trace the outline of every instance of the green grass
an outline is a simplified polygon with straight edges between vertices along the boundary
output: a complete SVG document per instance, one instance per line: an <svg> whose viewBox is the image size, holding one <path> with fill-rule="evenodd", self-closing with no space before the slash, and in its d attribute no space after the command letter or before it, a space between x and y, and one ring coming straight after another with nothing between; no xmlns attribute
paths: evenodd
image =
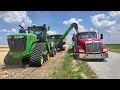
<svg viewBox="0 0 120 90"><path fill-rule="evenodd" d="M104 44L107 46L109 52L110 51L120 53L120 44Z"/></svg>
<svg viewBox="0 0 120 90"><path fill-rule="evenodd" d="M96 78L96 76L87 65L86 62L85 62L78 60L77 56L75 56L77 55L73 53L71 48L71 46L69 50L68 48L68 50L63 57L63 58L59 63L58 65L54 70L51 77L55 79L82 79L81 72L85 74L87 77L87 78L92 79L92 78ZM74 60L75 63L73 65L73 58Z"/></svg>

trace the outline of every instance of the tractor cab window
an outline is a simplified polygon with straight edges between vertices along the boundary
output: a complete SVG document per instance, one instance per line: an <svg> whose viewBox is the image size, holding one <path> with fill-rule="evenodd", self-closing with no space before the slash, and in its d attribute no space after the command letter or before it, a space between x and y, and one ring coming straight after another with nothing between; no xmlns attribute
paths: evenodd
<svg viewBox="0 0 120 90"><path fill-rule="evenodd" d="M59 38L63 35L56 35L56 39L61 39Z"/></svg>
<svg viewBox="0 0 120 90"><path fill-rule="evenodd" d="M89 38L97 38L97 36L96 32L81 32L83 33L79 33L77 36L78 39Z"/></svg>
<svg viewBox="0 0 120 90"><path fill-rule="evenodd" d="M38 39L39 38L45 37L43 36L44 34L42 28L36 27L32 28L29 28L29 33L37 35Z"/></svg>

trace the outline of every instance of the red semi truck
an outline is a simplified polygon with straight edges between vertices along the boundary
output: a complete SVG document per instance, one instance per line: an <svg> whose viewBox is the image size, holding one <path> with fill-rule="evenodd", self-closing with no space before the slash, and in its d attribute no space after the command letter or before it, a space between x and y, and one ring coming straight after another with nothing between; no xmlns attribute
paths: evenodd
<svg viewBox="0 0 120 90"><path fill-rule="evenodd" d="M105 60L103 59L108 58L108 51L106 46L102 43L101 39L103 39L103 34L100 34L100 38L97 37L97 33L93 31L89 31L85 32L81 32L76 34L73 34L72 40L73 44L72 42L73 51L78 54L79 58L82 59L94 59Z"/></svg>

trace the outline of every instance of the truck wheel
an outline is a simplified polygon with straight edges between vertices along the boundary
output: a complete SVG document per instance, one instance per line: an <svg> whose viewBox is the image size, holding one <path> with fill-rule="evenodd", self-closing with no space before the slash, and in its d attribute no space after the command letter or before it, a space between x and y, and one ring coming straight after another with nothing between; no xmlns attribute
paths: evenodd
<svg viewBox="0 0 120 90"><path fill-rule="evenodd" d="M62 47L62 51L65 51L65 47Z"/></svg>
<svg viewBox="0 0 120 90"><path fill-rule="evenodd" d="M74 53L76 53L76 50L74 46Z"/></svg>
<svg viewBox="0 0 120 90"><path fill-rule="evenodd" d="M29 62L30 66L42 66L44 61L44 59L42 55L44 51L44 48L42 44L41 43L37 43L34 49L33 50L32 55L31 53Z"/></svg>

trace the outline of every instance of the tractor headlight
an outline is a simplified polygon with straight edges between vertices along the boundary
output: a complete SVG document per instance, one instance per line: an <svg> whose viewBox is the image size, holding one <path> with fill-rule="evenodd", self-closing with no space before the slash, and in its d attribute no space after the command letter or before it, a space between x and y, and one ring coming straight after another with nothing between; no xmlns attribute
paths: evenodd
<svg viewBox="0 0 120 90"><path fill-rule="evenodd" d="M107 52L107 48L105 48L104 47L103 52Z"/></svg>
<svg viewBox="0 0 120 90"><path fill-rule="evenodd" d="M23 38L25 36L19 36L19 38Z"/></svg>
<svg viewBox="0 0 120 90"><path fill-rule="evenodd" d="M7 39L11 39L11 36L7 36Z"/></svg>
<svg viewBox="0 0 120 90"><path fill-rule="evenodd" d="M86 52L82 49L79 49L79 52Z"/></svg>
<svg viewBox="0 0 120 90"><path fill-rule="evenodd" d="M23 38L25 36L14 36L15 39Z"/></svg>
<svg viewBox="0 0 120 90"><path fill-rule="evenodd" d="M18 39L20 37L18 36L14 36L15 39Z"/></svg>

